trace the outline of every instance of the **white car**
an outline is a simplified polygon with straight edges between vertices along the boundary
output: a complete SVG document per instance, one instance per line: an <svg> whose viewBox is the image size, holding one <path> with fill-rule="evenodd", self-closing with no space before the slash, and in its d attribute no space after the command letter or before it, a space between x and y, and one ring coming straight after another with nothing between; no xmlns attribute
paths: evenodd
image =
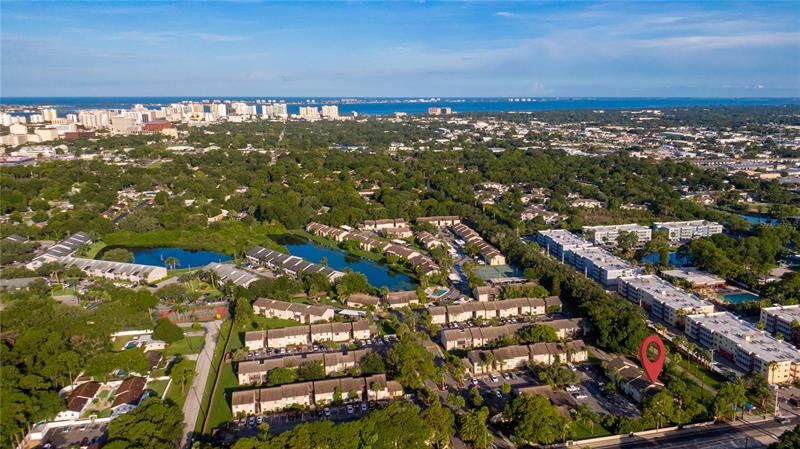
<svg viewBox="0 0 800 449"><path fill-rule="evenodd" d="M502 375L503 379L507 380L511 380L511 377L509 373L503 373Z"/></svg>
<svg viewBox="0 0 800 449"><path fill-rule="evenodd" d="M353 412L354 410L352 405L348 404L346 408L348 414L353 414Z"/></svg>
<svg viewBox="0 0 800 449"><path fill-rule="evenodd" d="M325 407L324 412L326 418L330 418L331 416L331 412L330 408L326 408Z"/></svg>
<svg viewBox="0 0 800 449"><path fill-rule="evenodd" d="M367 404L362 402L360 407L362 412L366 412L368 409L368 408Z"/></svg>
<svg viewBox="0 0 800 449"><path fill-rule="evenodd" d="M569 392L576 392L581 390L581 388L573 385L571 385L564 388Z"/></svg>
<svg viewBox="0 0 800 449"><path fill-rule="evenodd" d="M497 382L498 380L498 378L493 374L489 376L491 377L489 378L493 381L491 382Z"/></svg>
<svg viewBox="0 0 800 449"><path fill-rule="evenodd" d="M584 394L577 394L579 395L575 395L574 398L580 400L589 398L588 397L588 396Z"/></svg>

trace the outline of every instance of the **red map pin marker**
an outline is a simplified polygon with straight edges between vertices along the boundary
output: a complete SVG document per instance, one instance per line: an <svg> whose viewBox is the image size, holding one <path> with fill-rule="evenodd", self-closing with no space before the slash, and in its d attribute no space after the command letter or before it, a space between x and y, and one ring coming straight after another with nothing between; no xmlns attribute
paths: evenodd
<svg viewBox="0 0 800 449"><path fill-rule="evenodd" d="M640 359L645 371L645 372L651 383L655 383L659 375L663 368L666 352L664 344L658 336L654 335L650 335L643 340L640 349ZM658 354L656 360L652 361L648 358L648 349L651 344L655 344L658 349Z"/></svg>

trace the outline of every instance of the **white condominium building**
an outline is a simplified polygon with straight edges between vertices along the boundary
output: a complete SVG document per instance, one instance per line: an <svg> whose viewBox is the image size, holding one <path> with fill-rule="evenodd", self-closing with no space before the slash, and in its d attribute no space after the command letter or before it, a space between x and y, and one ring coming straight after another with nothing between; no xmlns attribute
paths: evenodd
<svg viewBox="0 0 800 449"><path fill-rule="evenodd" d="M654 275L643 275L626 278L621 278L618 288L620 295L640 305L653 316L679 328L684 329L684 316L691 315L713 313L715 308L713 304L685 291Z"/></svg>
<svg viewBox="0 0 800 449"><path fill-rule="evenodd" d="M637 224L623 224L621 225L595 226L584 226L583 231L584 237L595 244L616 244L618 236L622 233L627 232L632 232L637 235L638 243L644 243L651 240L652 234L652 230L648 227Z"/></svg>
<svg viewBox="0 0 800 449"><path fill-rule="evenodd" d="M748 372L757 372L763 374L771 384L792 382L798 379L800 368L800 351L789 343L775 339L767 333L759 330L727 311L712 314L688 316L686 326L686 334L708 348L714 349L717 353L730 360L738 367Z"/></svg>
<svg viewBox="0 0 800 449"><path fill-rule="evenodd" d="M723 226L718 223L704 220L696 220L692 221L668 222L657 222L653 223L653 231L667 231L669 240L674 241L683 241L690 240L702 237L706 237L723 232Z"/></svg>

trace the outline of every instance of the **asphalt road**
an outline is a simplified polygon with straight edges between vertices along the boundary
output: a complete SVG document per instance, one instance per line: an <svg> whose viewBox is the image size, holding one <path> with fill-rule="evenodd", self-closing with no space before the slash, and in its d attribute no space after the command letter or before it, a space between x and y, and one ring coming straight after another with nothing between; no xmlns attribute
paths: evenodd
<svg viewBox="0 0 800 449"><path fill-rule="evenodd" d="M637 437L620 442L592 444L592 448L608 448L612 447L626 449L649 448L676 448L696 449L738 447L764 447L767 443L775 441L784 431L792 429L800 420L795 419L786 424L781 424L776 421L771 420L761 423L751 423L723 424L700 428L695 428L644 437Z"/></svg>
<svg viewBox="0 0 800 449"><path fill-rule="evenodd" d="M183 407L184 421L184 427L181 442L181 447L185 447L191 444L191 442L198 417L204 392L211 369L211 363L218 340L221 321L217 320L202 324L206 331L204 345L202 350L198 356L195 370L196 374L189 390Z"/></svg>

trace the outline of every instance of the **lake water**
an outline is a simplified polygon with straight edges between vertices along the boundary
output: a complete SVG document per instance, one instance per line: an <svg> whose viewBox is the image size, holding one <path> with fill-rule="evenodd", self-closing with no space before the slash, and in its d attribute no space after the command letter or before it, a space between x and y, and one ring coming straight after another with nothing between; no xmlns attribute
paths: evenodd
<svg viewBox="0 0 800 449"><path fill-rule="evenodd" d="M669 264L676 267L680 267L691 266L692 262L690 257L687 254L686 256L678 254L677 252L669 252ZM652 253L643 257L642 262L656 264L660 263L660 253Z"/></svg>
<svg viewBox="0 0 800 449"><path fill-rule="evenodd" d="M386 287L393 291L414 290L418 286L411 278L404 274L393 271L386 265L350 255L343 251L314 243L299 237L291 236L279 236L271 238L286 248L291 255L298 256L315 263L320 263L325 257L328 267L341 271L349 267L352 271L363 273L367 278L371 285L377 288Z"/></svg>
<svg viewBox="0 0 800 449"><path fill-rule="evenodd" d="M154 248L126 248L134 254L134 263L166 267L166 259L172 257L178 260L177 268L192 268L201 267L213 262L223 262L231 260L232 257L219 252L202 250L196 251L173 247L158 247ZM101 258L103 253L112 248L108 247L98 254L97 259Z"/></svg>

